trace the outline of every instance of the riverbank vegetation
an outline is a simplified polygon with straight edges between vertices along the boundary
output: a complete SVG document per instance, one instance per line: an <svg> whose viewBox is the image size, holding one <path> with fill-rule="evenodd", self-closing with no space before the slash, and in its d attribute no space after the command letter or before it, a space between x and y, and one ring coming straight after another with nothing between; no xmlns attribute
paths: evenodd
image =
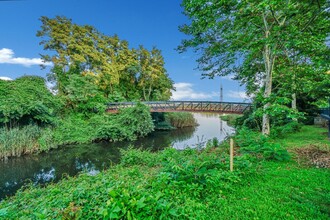
<svg viewBox="0 0 330 220"><path fill-rule="evenodd" d="M201 151L190 149L179 151L169 148L159 152L152 152L133 149L122 151L122 158L120 164L113 167L94 176L83 174L76 177L69 177L56 184L50 184L46 187L30 186L0 203L0 217L7 219L30 218L61 219L66 218L77 219L81 218L88 219L100 218L107 219L140 219L144 218L199 219L207 218L214 219L228 218L295 219L328 219L330 212L328 205L329 201L330 189L328 182L329 169L319 168L312 164L308 163L308 157L295 153L294 149L305 149L310 147L310 143L304 143L302 139L293 144L292 141L300 137L307 141L312 133L312 140L319 140L312 144L323 146L325 154L330 155L330 145L321 141L326 138L325 129L309 126L303 126L300 132L289 134L283 138L272 139L256 142L256 148L267 143L281 143L283 152L277 157L269 157L269 153L253 152L253 142L249 140L236 140L239 145L235 149L234 173L229 171L228 154L228 143L224 143L215 147L210 143L208 148ZM283 154L287 148L290 153L290 158ZM250 149L248 153L246 146Z"/></svg>
<svg viewBox="0 0 330 220"><path fill-rule="evenodd" d="M111 115L106 113L107 103L119 101L146 101L169 100L173 84L164 67L164 59L160 50L154 47L150 51L142 46L136 49L130 49L127 41L121 39L117 36L108 36L101 33L92 26L74 24L71 20L64 17L58 16L54 18L41 17L42 26L37 33L46 52L41 56L45 63L52 62L53 64L48 75L48 84L51 88L51 92L47 87L45 79L35 76L24 76L11 81L0 80L0 159L47 150L62 145L76 143L87 143L95 141L109 141L132 140L150 133L154 128L148 108L140 104L131 109L123 109L117 114Z"/></svg>
<svg viewBox="0 0 330 220"><path fill-rule="evenodd" d="M192 114L187 112L170 112L165 114L165 120L169 122L173 127L180 128L196 126L197 125L197 121L196 120Z"/></svg>

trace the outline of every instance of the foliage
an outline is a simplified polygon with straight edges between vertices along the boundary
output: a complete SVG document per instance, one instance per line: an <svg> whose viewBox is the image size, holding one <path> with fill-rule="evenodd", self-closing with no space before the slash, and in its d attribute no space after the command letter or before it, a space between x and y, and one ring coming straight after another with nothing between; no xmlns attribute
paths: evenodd
<svg viewBox="0 0 330 220"><path fill-rule="evenodd" d="M122 163L94 176L82 174L77 177L65 179L58 183L42 187L31 186L0 203L0 217L6 219L33 218L60 219L68 218L101 219L226 219L234 218L269 219L327 219L330 212L328 205L330 190L328 182L329 173L328 169L318 169L299 165L294 161L287 162L267 161L262 161L257 164L251 163L246 156L235 156L234 172L229 172L228 155L219 152L219 148L212 148L202 151L190 149L179 151L169 148L163 151L155 153L133 149L122 151ZM292 134L282 139L284 142L294 140L298 134L302 137L308 136L308 131L315 130L312 135L316 142L326 135L319 134L321 130L315 127L303 127L302 133ZM298 148L305 146L303 142L296 142Z"/></svg>
<svg viewBox="0 0 330 220"><path fill-rule="evenodd" d="M159 162L160 157L159 153L155 153L155 152L141 150L130 147L131 148L125 149L121 149L121 161L120 163L124 166L130 166L139 165L151 167L158 165L160 165L160 160Z"/></svg>
<svg viewBox="0 0 330 220"><path fill-rule="evenodd" d="M97 129L97 139L109 140L113 140L115 141L127 139L130 140L135 140L136 138L145 136L151 132L154 128L154 124L153 124L149 109L148 107L140 103L138 103L135 107L129 108L125 108L121 109L118 115L114 117L107 117L111 120L105 120Z"/></svg>
<svg viewBox="0 0 330 220"><path fill-rule="evenodd" d="M299 131L301 129L302 125L299 123L295 121L292 121L288 123L281 126L278 126L274 127L271 133L271 137L276 138L284 137L284 136L289 134L291 133L295 133Z"/></svg>
<svg viewBox="0 0 330 220"><path fill-rule="evenodd" d="M297 95L302 96L306 94L311 97L322 97L321 93L328 95L329 76L325 73L329 70L329 48L326 42L329 35L330 25L329 19L330 15L328 0L316 1L301 1L297 0L291 1L269 0L247 1L227 1L183 0L184 14L190 19L189 23L180 27L181 31L190 37L183 41L179 49L182 53L189 48L192 48L201 55L197 61L201 70L208 76L212 78L217 75L223 76L230 74L235 74L236 79L240 80L242 84L246 84L248 93L261 96L263 100L262 130L263 134L270 135L270 120L269 115L274 109L269 109L272 105L271 99L274 91L276 96L290 99L292 103L292 108L296 109ZM315 90L314 78L321 86ZM305 86L298 87L299 82Z"/></svg>
<svg viewBox="0 0 330 220"><path fill-rule="evenodd" d="M141 46L137 49L130 49L127 41L119 39L118 35L112 36L108 36L101 33L94 27L87 25L80 25L73 23L69 18L58 16L54 18L49 18L44 16L40 18L42 23L41 28L36 35L42 39L40 43L46 51L50 51L52 53L42 55L42 59L46 62L54 62L54 67L49 75L49 79L53 80L60 95L73 92L76 99L80 97L84 99L87 97L99 98L99 96L94 96L96 89L105 97L115 101L126 100L142 100L146 101L153 100L168 100L171 95L171 89L173 89L173 83L166 72L164 65L164 59L160 50L154 47L150 51ZM81 88L87 83L87 89L82 91ZM83 77L75 77L72 75L79 75Z"/></svg>
<svg viewBox="0 0 330 220"><path fill-rule="evenodd" d="M261 157L267 160L277 160L281 161L284 160L288 160L290 157L288 151L280 145L281 144L271 142L271 139L257 132L254 132L243 127L235 137L236 142L240 148L240 152L255 155L258 157Z"/></svg>
<svg viewBox="0 0 330 220"><path fill-rule="evenodd" d="M54 124L56 120L55 116L61 105L58 99L52 95L50 91L46 88L45 81L43 78L35 76L24 76L12 81L8 81L0 80L0 125L4 125L9 128L21 125L26 125L30 123L37 123L40 125Z"/></svg>
<svg viewBox="0 0 330 220"><path fill-rule="evenodd" d="M137 106L132 108L122 109L118 115L110 115L105 113L101 114L95 114L90 117L86 117L85 114L71 113L70 115L66 115L63 119L58 119L55 127L40 127L36 125L30 125L20 128L16 127L11 129L1 128L0 137L0 158L12 156L19 156L23 154L45 151L63 145L77 143L90 143L94 141L105 140L113 141L126 140L133 140L146 135L153 131L154 126L150 115L149 108L139 103Z"/></svg>
<svg viewBox="0 0 330 220"><path fill-rule="evenodd" d="M61 78L61 91L60 96L64 102L65 106L64 109L67 113L74 112L81 113L85 115L91 115L99 112L102 113L104 112L106 108L105 103L108 102L95 83L95 78L89 75L83 76L79 73L83 72L77 67L71 66L67 73L70 76ZM54 70L59 76L64 74L60 67L56 66Z"/></svg>

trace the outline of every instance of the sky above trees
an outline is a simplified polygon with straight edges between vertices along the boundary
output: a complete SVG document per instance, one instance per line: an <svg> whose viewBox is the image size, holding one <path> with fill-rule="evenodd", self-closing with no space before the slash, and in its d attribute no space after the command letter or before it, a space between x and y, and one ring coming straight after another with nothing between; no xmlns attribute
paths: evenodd
<svg viewBox="0 0 330 220"><path fill-rule="evenodd" d="M35 36L41 25L40 16L54 17L60 15L70 18L76 23L82 25L87 24L93 26L106 35L112 35L117 34L121 39L129 41L130 47L137 48L140 44L150 50L154 45L161 50L165 60L165 67L169 75L175 83L176 90L173 94L172 99L177 100L219 100L220 82L223 86L224 92L224 101L243 101L245 96L244 89L236 82L230 79L230 77L201 80L201 72L195 69L197 65L195 61L198 56L191 51L181 54L174 50L186 36L179 32L178 27L188 22L186 18L182 13L179 0L168 0L164 1L144 0L137 1L133 0L100 0L96 1L74 0L67 1L63 0L33 0L29 1L0 1L0 27L2 28L0 38L0 77L6 77L14 79L23 75L36 75L45 77L50 68L41 70L39 66L42 62L39 54L43 54L43 50L39 43L41 39ZM47 62L47 66L52 65Z"/></svg>

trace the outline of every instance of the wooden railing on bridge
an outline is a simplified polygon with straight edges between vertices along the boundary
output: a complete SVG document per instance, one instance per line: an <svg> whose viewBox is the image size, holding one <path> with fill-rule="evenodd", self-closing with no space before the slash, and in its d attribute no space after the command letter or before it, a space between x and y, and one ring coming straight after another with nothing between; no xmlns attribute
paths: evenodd
<svg viewBox="0 0 330 220"><path fill-rule="evenodd" d="M245 111L251 108L251 104L249 103L224 102L207 101L155 101L151 102L140 102L150 107L150 112L181 112L185 111L192 112L207 112L222 113L241 114ZM119 102L117 103L109 103L108 106L107 112L116 113L121 108L131 107L136 105L136 102Z"/></svg>

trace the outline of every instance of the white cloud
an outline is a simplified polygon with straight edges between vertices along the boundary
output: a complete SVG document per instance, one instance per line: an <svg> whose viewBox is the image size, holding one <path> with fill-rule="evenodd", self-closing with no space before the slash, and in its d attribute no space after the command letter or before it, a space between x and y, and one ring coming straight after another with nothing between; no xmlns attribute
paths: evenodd
<svg viewBox="0 0 330 220"><path fill-rule="evenodd" d="M230 90L228 93L228 97L232 98L241 99L249 99L252 97L250 97L244 92L238 91L234 91Z"/></svg>
<svg viewBox="0 0 330 220"><path fill-rule="evenodd" d="M11 78L3 76L0 76L0 80L3 80L8 81L13 80Z"/></svg>
<svg viewBox="0 0 330 220"><path fill-rule="evenodd" d="M41 65L41 64L49 66L52 64L48 62L46 63L45 63L39 58L28 58L18 57L14 57L14 51L10 49L6 48L2 48L1 50L0 48L0 65L1 63L6 64L15 64L22 65L28 67L29 67L33 65Z"/></svg>
<svg viewBox="0 0 330 220"><path fill-rule="evenodd" d="M215 92L210 93L198 92L194 91L193 86L193 85L194 84L181 82L182 83L175 83L174 86L176 89L176 91L172 91L172 95L171 99L174 100L200 100L211 99L219 96L219 94Z"/></svg>

